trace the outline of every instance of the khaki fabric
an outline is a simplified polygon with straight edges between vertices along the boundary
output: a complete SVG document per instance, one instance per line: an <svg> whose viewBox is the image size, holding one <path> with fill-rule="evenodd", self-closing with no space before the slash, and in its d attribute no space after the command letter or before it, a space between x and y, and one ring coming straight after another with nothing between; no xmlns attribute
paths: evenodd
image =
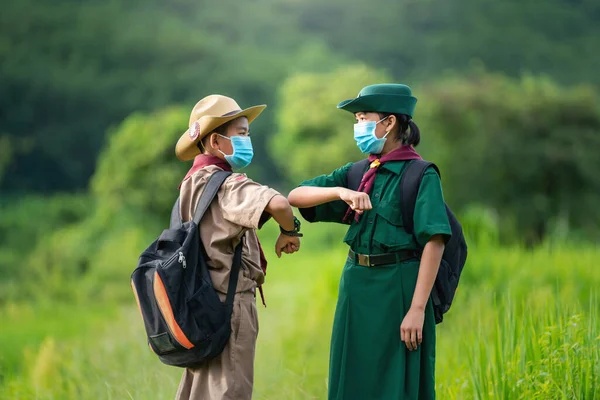
<svg viewBox="0 0 600 400"><path fill-rule="evenodd" d="M239 244L240 240L244 240L242 260L242 266L237 287L237 293L252 290L264 282L264 275L260 265L260 254L257 236L255 230L267 220L268 216L263 214L265 208L273 197L280 193L266 186L256 183L243 174L234 173L225 181L218 194L216 199L208 209L200 225L200 235L208 256L210 272L213 284L216 290L223 293L227 291L235 247ZM180 200L181 214L183 221L191 220L202 192L211 175L221 169L215 166L209 166L199 170L189 178L183 182L180 191Z"/></svg>
<svg viewBox="0 0 600 400"><path fill-rule="evenodd" d="M200 236L206 250L211 277L214 287L220 294L221 300L225 302L235 247L243 240L242 261L232 315L232 332L228 343L221 355L198 368L185 370L175 400L239 400L252 399L255 348L258 331L258 323L255 294L255 288L264 282L264 274L260 265L260 252L256 231L269 217L263 212L271 199L280 193L272 189L252 181L243 174L234 173L224 183L200 224ZM211 175L221 169L215 166L209 166L199 170L183 182L180 191L180 210L183 221L188 221L192 219L199 199L206 184Z"/></svg>
<svg viewBox="0 0 600 400"><path fill-rule="evenodd" d="M252 396L254 371L255 346L259 328L257 314L255 297L252 292L236 293L232 318L232 333L229 341L221 355L202 366L195 369L185 369L176 396L176 400L250 400Z"/></svg>

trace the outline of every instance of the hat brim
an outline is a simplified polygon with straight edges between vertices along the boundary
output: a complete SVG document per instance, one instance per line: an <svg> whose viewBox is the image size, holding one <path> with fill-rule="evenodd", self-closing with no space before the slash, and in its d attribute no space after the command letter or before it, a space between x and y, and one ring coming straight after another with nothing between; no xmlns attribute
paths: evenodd
<svg viewBox="0 0 600 400"><path fill-rule="evenodd" d="M178 159L182 161L188 161L193 159L201 152L197 144L207 135L213 132L218 127L238 118L245 117L248 119L248 123L251 124L264 110L268 106L264 105L258 105L240 111L234 114L223 116L204 116L197 120L200 125L200 133L193 139L189 133L189 129L184 132L176 144L175 152Z"/></svg>
<svg viewBox="0 0 600 400"><path fill-rule="evenodd" d="M404 95L378 94L373 95L367 95L343 101L338 104L337 108L353 113L362 112L380 112L409 115L412 119L417 101L416 97Z"/></svg>

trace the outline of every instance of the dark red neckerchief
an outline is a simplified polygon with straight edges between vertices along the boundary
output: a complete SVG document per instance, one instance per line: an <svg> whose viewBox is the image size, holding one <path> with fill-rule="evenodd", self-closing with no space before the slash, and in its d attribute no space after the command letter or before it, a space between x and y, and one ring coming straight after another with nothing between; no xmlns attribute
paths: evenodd
<svg viewBox="0 0 600 400"><path fill-rule="evenodd" d="M183 179L182 183L199 170L208 166L212 166L213 165L218 167L225 171L232 172L232 168L226 161L219 158L215 156L206 154L201 154L195 157L194 162L191 168ZM181 183L178 187L181 188Z"/></svg>
<svg viewBox="0 0 600 400"><path fill-rule="evenodd" d="M201 154L195 157L193 165L186 175L179 187L180 189L182 183L199 170L208 166L216 166L220 168L225 171L232 172L231 166L225 161L215 156L205 154ZM257 238L259 248L260 258L260 266L266 277L267 261L262 248L260 242ZM263 304L266 307L262 285L259 286L259 290Z"/></svg>
<svg viewBox="0 0 600 400"><path fill-rule="evenodd" d="M381 157L377 155L371 155L367 158L371 163L369 168L363 177L357 191L369 194L374 185L376 174L379 167L389 161L400 161L417 160L422 159L421 157L414 149L411 145L405 145L388 153ZM349 207L342 221L348 221L354 211ZM355 220L359 221L359 214L355 212Z"/></svg>

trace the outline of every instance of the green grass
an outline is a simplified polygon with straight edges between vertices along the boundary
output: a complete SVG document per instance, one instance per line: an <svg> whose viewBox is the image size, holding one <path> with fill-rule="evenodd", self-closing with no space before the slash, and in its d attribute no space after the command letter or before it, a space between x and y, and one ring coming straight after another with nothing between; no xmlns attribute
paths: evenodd
<svg viewBox="0 0 600 400"><path fill-rule="evenodd" d="M0 334L0 388L3 382L26 373L28 363L39 351L40 343L53 338L67 344L83 335L93 335L97 330L104 329L107 322L118 313L114 305L100 304L93 304L79 305L52 303L33 305L9 303L0 309L0 319L1 323Z"/></svg>
<svg viewBox="0 0 600 400"><path fill-rule="evenodd" d="M531 251L514 248L495 249L486 247L472 250L455 303L438 330L437 369L438 399L600 399L600 300L593 292L600 284L600 270L595 267L600 256L600 249L592 247L541 248ZM141 321L132 299L130 304L124 305L115 313L88 315L81 306L69 314L55 315L43 313L34 321L30 318L24 321L15 314L1 314L9 324L9 330L0 329L2 352L15 343L13 350L24 354L18 374L11 375L1 383L0 399L173 399L182 370L162 365L145 345ZM256 363L255 399L326 399L327 384L328 346L339 278L346 252L341 245L328 250L321 246L324 238L305 239L303 252L291 257L271 258L265 289L268 308L259 307L260 329ZM37 331L38 346L23 348L21 337ZM50 319L60 322L66 331L48 329L47 324ZM95 320L84 330L71 321Z"/></svg>

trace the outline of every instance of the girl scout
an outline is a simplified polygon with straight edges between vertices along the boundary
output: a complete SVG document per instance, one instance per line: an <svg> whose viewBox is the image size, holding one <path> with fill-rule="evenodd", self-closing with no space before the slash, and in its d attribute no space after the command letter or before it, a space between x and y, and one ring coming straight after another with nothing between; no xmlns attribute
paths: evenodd
<svg viewBox="0 0 600 400"><path fill-rule="evenodd" d="M347 189L347 173L352 164L348 164L332 172L304 182L289 194L290 204L299 208L304 218L311 222L334 222L351 224L343 241L351 248L342 273L332 333L328 390L330 400L418 400L435 398L435 323L430 294L446 242L450 237L451 231L445 208L440 179L432 168L425 172L418 194L414 216L414 236L404 231L399 199L399 183L406 165L412 160L421 158L414 149L420 142L420 133L412 118L417 100L408 86L397 84L383 84L364 87L357 98L342 102L337 107L354 114L357 122L354 126L354 137L361 151L369 155L371 165L363 178L358 192ZM423 248L420 259L415 252Z"/></svg>

